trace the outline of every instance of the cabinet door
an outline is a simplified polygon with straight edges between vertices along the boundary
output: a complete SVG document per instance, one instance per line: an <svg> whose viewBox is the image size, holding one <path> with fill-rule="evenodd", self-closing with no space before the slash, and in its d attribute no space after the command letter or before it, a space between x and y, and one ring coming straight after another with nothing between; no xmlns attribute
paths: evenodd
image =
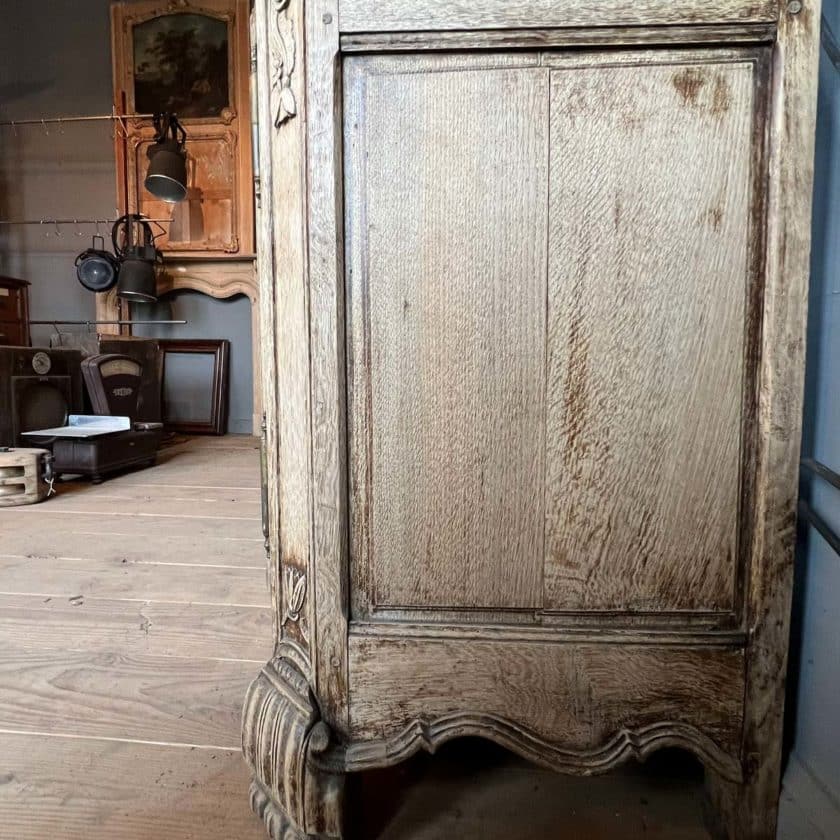
<svg viewBox="0 0 840 840"><path fill-rule="evenodd" d="M345 172L352 595L356 617L409 609L417 618L494 611L493 620L550 620L550 613L727 613L736 611L742 564L742 497L747 493L760 283L760 243L763 55L760 51L710 49L633 52L357 57L345 61Z"/></svg>

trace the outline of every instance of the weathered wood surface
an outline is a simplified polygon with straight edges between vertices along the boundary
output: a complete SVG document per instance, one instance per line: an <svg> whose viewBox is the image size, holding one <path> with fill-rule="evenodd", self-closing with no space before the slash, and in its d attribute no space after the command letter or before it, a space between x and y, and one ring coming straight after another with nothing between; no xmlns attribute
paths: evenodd
<svg viewBox="0 0 840 840"><path fill-rule="evenodd" d="M709 650L686 648L657 649L653 646L559 645L454 640L361 638L350 635L351 723L353 738L358 741L393 738L415 720L428 720L454 713L511 719L543 743L546 754L552 746L569 750L599 750L623 729L633 730L651 724L673 722L694 725L726 752L736 752L740 731L743 684L743 653L736 650Z"/></svg>
<svg viewBox="0 0 840 840"><path fill-rule="evenodd" d="M572 29L518 29L451 31L364 32L343 34L340 42L343 53L382 51L435 51L445 49L542 49L552 47L596 47L677 45L755 43L773 43L776 35L776 23L747 24L672 26L651 28L602 26Z"/></svg>
<svg viewBox="0 0 840 840"><path fill-rule="evenodd" d="M319 773L379 767L458 735L488 736L562 769L587 773L663 745L683 745L702 755L725 834L732 840L771 840L775 818L801 386L818 3L585 0L581 3L313 0L305 16L305 110L278 120L280 132L299 116L307 139L300 161L307 247L311 524L310 558L291 564L275 606L288 648L259 679L260 700L245 733L265 732L250 760L260 779L291 749L300 772L254 788L253 803L274 833L311 827L336 809L338 798L321 789L302 804L302 754ZM521 374L516 419L544 476L521 482L522 448L492 435L497 407L474 397L512 379L511 367ZM504 446L513 479L510 489L490 469L490 492L533 503L512 525L486 505L481 529L469 518L482 491L482 456ZM598 616L627 618L646 644L547 643L549 635L597 625ZM423 613L422 599L439 608L448 589L479 614L469 632L515 619L486 638L435 638L435 621L459 622L455 609ZM521 631L521 602L534 612L542 597L555 614L544 640L498 638ZM523 252L509 273L526 292L511 301L492 271L506 260L507 224L516 232ZM425 635L347 635L351 615L391 625L426 622ZM598 51L534 51L578 26ZM648 615L651 627L698 631L697 644L684 647L644 637ZM294 700L288 689L306 673L282 674L291 660L311 665L314 699ZM262 73L284 89L289 54L272 41ZM381 613L378 550L392 546L387 595L407 601ZM537 507L549 545L517 554L528 528ZM284 34L301 6L284 2L261 11ZM436 537L446 533L462 543L452 564L435 566ZM422 492L431 512L376 522ZM498 577L466 593L458 583L487 561ZM502 131L551 115L541 158L536 133ZM610 29L622 44L668 44L668 49L601 50ZM712 627L729 631L734 646L699 644ZM534 435L527 417L544 408L549 434ZM468 269L494 254L484 286ZM501 538L515 546L499 576ZM498 201L483 215L476 211L486 193ZM583 620L564 628L564 616L581 608ZM436 449L421 438L428 427L437 430ZM527 270L545 264L542 288ZM341 44L366 54L341 60ZM411 472L418 451L441 455L422 462ZM732 40L707 28L731 25ZM418 573L413 557L430 563L428 574ZM427 313L454 320L448 331ZM419 310L425 332L411 330Z"/></svg>
<svg viewBox="0 0 840 840"><path fill-rule="evenodd" d="M202 571L193 564L179 564L176 557L169 557L177 562L132 562L118 559L100 560L81 557L0 555L0 592L7 594L30 594L47 596L112 598L170 603L199 602L209 604L264 607L269 603L262 568L204 567ZM123 538L136 541L138 535ZM61 535L58 527L54 533Z"/></svg>
<svg viewBox="0 0 840 840"><path fill-rule="evenodd" d="M301 161L307 182L310 318L309 338L311 389L312 550L309 589L312 596L306 607L317 630L318 645L309 646L321 710L331 725L343 732L347 719L347 582L348 506L346 482L345 331L343 307L343 248L340 241L343 217L341 179L341 97L336 81L339 60L337 0L308 0L305 17L306 91L306 159Z"/></svg>
<svg viewBox="0 0 840 840"><path fill-rule="evenodd" d="M746 55L734 63L716 63L714 50L701 53L657 53L656 64L637 65L649 57L628 52L616 60L567 58L551 76L551 187L549 216L547 453L546 464L546 607L569 610L735 610L740 486L742 458L742 389L756 386L745 379L744 355L748 291L755 279L748 274L755 67Z"/></svg>
<svg viewBox="0 0 840 840"><path fill-rule="evenodd" d="M52 527L63 528L65 522L75 531L90 533L111 531L140 539L150 533L159 537L178 536L184 533L185 525L189 524L190 532L194 539L217 538L229 538L252 539L259 536L260 518L249 513L239 516L215 517L210 506L203 508L192 505L181 505L182 511L174 502L169 513L124 512L125 508L94 510L82 505L52 507L47 503L36 508L31 506L0 510L0 526L4 533L14 533L21 529L30 529L37 520L42 530Z"/></svg>
<svg viewBox="0 0 840 840"><path fill-rule="evenodd" d="M743 755L750 772L747 784L739 787L710 776L710 794L717 811L720 831L731 838L770 838L775 836L779 790L787 657L788 651L800 453L809 270L814 149L821 0L805 0L799 13L783 12L779 33L778 56L773 76L772 113L769 137L769 171L770 193L767 222L767 260L761 350L761 386L757 434L759 450L756 474L755 528L752 563L747 595L750 641L746 679Z"/></svg>
<svg viewBox="0 0 840 840"><path fill-rule="evenodd" d="M109 530L105 534L95 526L71 531L73 519L69 517L55 518L53 527L32 533L31 526L41 525L37 520L18 521L14 530L4 529L0 546L0 556L13 557L51 558L56 556L81 557L105 561L148 562L164 561L188 565L229 566L259 568L263 541L260 537L203 537L197 547L193 535L186 533L162 535L138 531L134 528ZM60 542L56 540L55 533L61 534Z"/></svg>
<svg viewBox="0 0 840 840"><path fill-rule="evenodd" d="M243 607L194 603L162 603L154 601L129 601L86 596L0 595L0 621L4 643L14 648L45 652L55 649L57 640L68 650L94 652L119 651L127 655L143 654L195 658L245 660L262 663L272 653L271 632L271 610L267 607Z"/></svg>
<svg viewBox="0 0 840 840"><path fill-rule="evenodd" d="M0 664L0 728L6 730L224 747L235 750L239 745L238 731L243 697L253 673L254 663L124 654L120 652L83 652L63 650L58 639L55 648L48 651L5 647Z"/></svg>
<svg viewBox="0 0 840 840"><path fill-rule="evenodd" d="M205 440L166 450L163 466L113 478L101 486L62 484L58 496L43 503L41 518L3 511L0 526L0 615L4 644L0 659L0 750L4 784L0 786L0 823L16 838L130 838L202 836L205 840L260 837L263 829L248 809L246 771L239 749L242 700L255 669L272 651L271 614L262 561L262 536L252 500L259 498L259 470L253 442ZM226 505L227 527L208 527L215 503Z"/></svg>
<svg viewBox="0 0 840 840"><path fill-rule="evenodd" d="M253 817L247 804L248 776L239 751L176 747L23 734L0 734L0 811L3 837L16 840L44 840L49 837L64 840L152 840L194 840L199 837L225 840L263 840L263 826Z"/></svg>
<svg viewBox="0 0 840 840"><path fill-rule="evenodd" d="M352 302L352 470L356 480L353 567L369 566L354 582L367 589L370 605L533 607L542 602L545 339L546 209L548 185L548 72L493 67L493 62L443 59L410 62L411 74L402 58L346 61L345 126L348 255L348 294ZM520 63L520 58L502 57L501 65ZM458 143L434 142L447 136L458 137ZM479 146L489 153L476 158Z"/></svg>
<svg viewBox="0 0 840 840"><path fill-rule="evenodd" d="M340 0L340 27L342 32L363 32L417 30L421 31L520 28L602 26L652 26L664 24L702 24L753 21L758 22L774 21L778 18L779 3L775 0L638 0L581 0L573 3L538 0L524 4L511 3L506 0L474 0L468 3L445 0Z"/></svg>

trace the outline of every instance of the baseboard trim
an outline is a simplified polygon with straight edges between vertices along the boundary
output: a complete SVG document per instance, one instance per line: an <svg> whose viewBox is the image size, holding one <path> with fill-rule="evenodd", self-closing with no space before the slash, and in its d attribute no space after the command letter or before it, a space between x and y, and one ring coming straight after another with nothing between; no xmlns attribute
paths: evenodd
<svg viewBox="0 0 840 840"><path fill-rule="evenodd" d="M791 753L785 774L783 786L785 791L809 820L821 833L826 838L840 837L840 801L796 754Z"/></svg>

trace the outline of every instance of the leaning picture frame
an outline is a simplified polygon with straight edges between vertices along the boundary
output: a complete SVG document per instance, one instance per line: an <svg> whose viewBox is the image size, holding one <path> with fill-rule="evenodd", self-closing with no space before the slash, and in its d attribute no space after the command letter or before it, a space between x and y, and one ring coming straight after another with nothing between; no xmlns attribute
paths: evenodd
<svg viewBox="0 0 840 840"><path fill-rule="evenodd" d="M163 421L165 430L190 434L204 434L223 435L227 432L228 407L230 342L225 339L160 339L159 343L163 356Z"/></svg>

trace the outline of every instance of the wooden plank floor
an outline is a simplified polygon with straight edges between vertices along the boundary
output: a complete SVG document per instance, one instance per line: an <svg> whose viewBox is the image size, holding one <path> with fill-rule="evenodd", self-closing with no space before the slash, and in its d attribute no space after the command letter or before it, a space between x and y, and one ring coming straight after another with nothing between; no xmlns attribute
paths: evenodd
<svg viewBox="0 0 840 840"><path fill-rule="evenodd" d="M97 487L82 482L59 485L59 495L36 507L0 509L0 840L265 840L264 829L248 808L248 774L239 749L240 708L245 688L270 653L271 628L260 532L258 453L252 438L199 438L162 451L159 467L114 478ZM424 755L400 767L350 780L348 840L556 840L561 836L585 840L708 840L701 816L702 786L697 772L654 762L591 780L563 777L531 766L485 743L454 743L433 759ZM779 840L817 840L821 837L789 798L783 798Z"/></svg>
<svg viewBox="0 0 840 840"><path fill-rule="evenodd" d="M0 510L0 838L12 840L175 840L264 840L264 829L248 807L248 774L239 750L241 705L246 687L271 652L271 627L260 524L259 458L256 440L247 437L197 438L162 450L157 467L112 478L98 487L85 482L57 484L58 495L40 505Z"/></svg>

